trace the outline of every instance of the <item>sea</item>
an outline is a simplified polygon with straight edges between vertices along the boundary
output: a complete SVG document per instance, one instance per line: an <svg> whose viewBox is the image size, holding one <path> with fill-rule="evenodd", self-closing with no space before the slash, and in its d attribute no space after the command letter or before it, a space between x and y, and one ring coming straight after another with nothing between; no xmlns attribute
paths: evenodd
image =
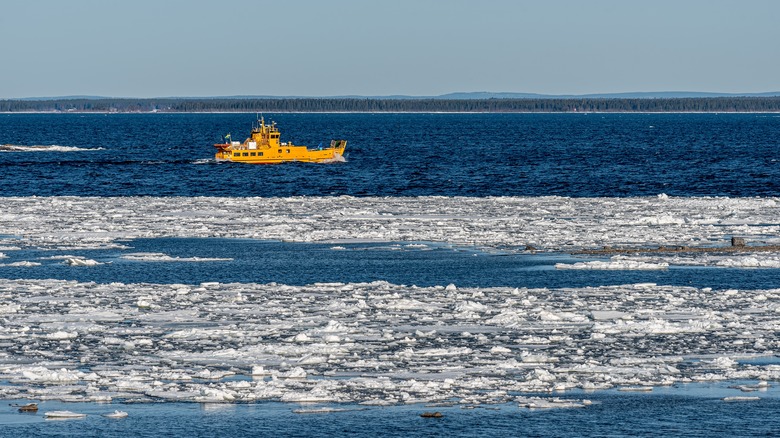
<svg viewBox="0 0 780 438"><path fill-rule="evenodd" d="M283 141L314 147L337 138L348 139L347 165L313 166L299 163L282 166L233 166L213 161L213 144L224 142L225 134L239 140L248 135L256 114L1 114L0 145L35 147L57 146L44 153L0 153L1 196L222 196L249 197L332 196L387 196L394 197L445 196L450 197L525 196L618 197L667 195L672 196L776 196L779 192L777 143L780 120L775 114L264 114L265 120L278 122Z"/></svg>
<svg viewBox="0 0 780 438"><path fill-rule="evenodd" d="M266 122L277 122L283 141L315 147L336 138L348 140L345 161L325 164L246 165L215 161L213 144L246 136L259 114L66 114L0 114L0 219L12 199L38 203L51 197L156 199L209 198L265 198L304 205L312 198L377 199L411 203L418 199L461 199L484 198L605 199L758 199L780 197L780 114L582 114L300 113L262 114ZM449 404L399 403L376 406L357 403L325 403L325 409L299 411L299 404L270 400L229 403L116 399L108 404L42 398L40 414L20 414L9 404L31 400L8 396L0 409L0 436L232 436L771 436L780 434L780 382L772 382L754 399L737 399L734 387L757 382L707 380L654 388L653 392L577 388L554 396L593 402L582 409L521 409L517 403L467 404L456 400ZM380 241L365 239L334 242L168 235L120 240L120 245L82 249L36 246L10 247L20 236L0 230L0 278L12 281L64 280L95 285L130 284L183 285L255 283L299 287L317 284L364 284L378 281L429 289L453 284L460 288L595 288L635 283L722 290L771 290L780 287L780 263L756 269L719 269L709 265L675 265L665 269L629 270L555 269L582 261L582 256L563 251L537 253L513 245L486 246L428 240ZM44 410L70 410L89 414L83 419L55 421L44 419ZM75 256L101 264L83 269L52 261L25 265L28 260L58 260ZM139 263L137 255L163 254L184 263ZM0 387L13 384L3 380L2 364L21 360L0 354ZM116 408L130 413L124 420L100 417ZM760 360L780 367L780 357L770 355ZM436 410L441 418L422 418L421 412ZM509 394L513 396L551 397L551 393ZM0 297L0 328L7 317ZM567 218L550 216L551 223Z"/></svg>

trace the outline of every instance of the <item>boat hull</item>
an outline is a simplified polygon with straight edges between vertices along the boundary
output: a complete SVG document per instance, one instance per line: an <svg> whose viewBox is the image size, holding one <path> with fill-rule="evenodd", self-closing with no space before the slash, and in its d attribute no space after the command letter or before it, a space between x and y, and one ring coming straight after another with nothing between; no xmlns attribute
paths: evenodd
<svg viewBox="0 0 780 438"><path fill-rule="evenodd" d="M246 143L240 145L222 144L215 144L218 150L215 156L216 161L227 161L254 164L276 164L288 162L322 163L344 161L343 156L347 141L339 140L333 142L331 147L319 149L310 149L305 146L284 145L274 148L252 148Z"/></svg>

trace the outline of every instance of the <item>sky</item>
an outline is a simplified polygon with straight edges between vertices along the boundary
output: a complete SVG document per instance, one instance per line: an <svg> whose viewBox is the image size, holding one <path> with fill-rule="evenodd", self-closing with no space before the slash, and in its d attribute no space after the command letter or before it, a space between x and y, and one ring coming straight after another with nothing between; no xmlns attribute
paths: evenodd
<svg viewBox="0 0 780 438"><path fill-rule="evenodd" d="M0 5L0 98L42 97L78 95L128 97L268 95L279 96L405 95L424 96L476 91L563 94L676 91L736 93L780 91L780 0L327 0L127 0L1 0Z"/></svg>

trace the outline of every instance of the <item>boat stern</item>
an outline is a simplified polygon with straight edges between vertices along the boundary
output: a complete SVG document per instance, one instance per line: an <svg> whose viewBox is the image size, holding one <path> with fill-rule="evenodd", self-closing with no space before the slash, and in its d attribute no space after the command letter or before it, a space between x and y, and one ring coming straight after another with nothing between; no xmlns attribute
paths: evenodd
<svg viewBox="0 0 780 438"><path fill-rule="evenodd" d="M344 156L344 151L346 147L347 141L345 140L332 140L331 143L331 148L333 148L337 154Z"/></svg>

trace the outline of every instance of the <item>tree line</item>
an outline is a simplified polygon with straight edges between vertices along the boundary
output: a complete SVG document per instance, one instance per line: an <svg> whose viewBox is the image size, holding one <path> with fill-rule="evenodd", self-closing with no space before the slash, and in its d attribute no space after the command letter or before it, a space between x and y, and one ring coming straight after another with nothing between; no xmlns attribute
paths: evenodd
<svg viewBox="0 0 780 438"><path fill-rule="evenodd" d="M383 98L157 98L139 99L117 98L83 99L14 100L0 100L0 112L192 112L488 112L492 113L571 112L780 112L780 97L708 97L704 98L529 98L452 99L430 98L391 99Z"/></svg>

